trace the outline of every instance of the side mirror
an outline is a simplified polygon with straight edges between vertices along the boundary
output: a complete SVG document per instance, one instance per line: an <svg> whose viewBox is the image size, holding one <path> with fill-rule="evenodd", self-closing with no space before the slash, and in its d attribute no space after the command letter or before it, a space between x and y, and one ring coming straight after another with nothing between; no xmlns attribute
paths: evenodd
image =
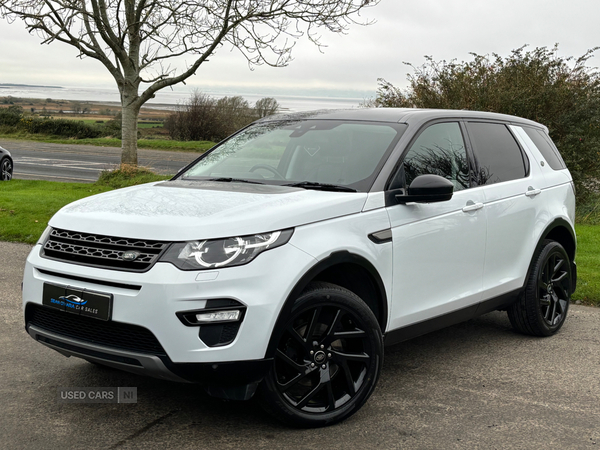
<svg viewBox="0 0 600 450"><path fill-rule="evenodd" d="M454 186L452 182L438 175L426 174L415 178L408 188L408 195L398 194L394 196L399 204L405 204L410 202L425 203L429 203L447 201L452 198Z"/></svg>

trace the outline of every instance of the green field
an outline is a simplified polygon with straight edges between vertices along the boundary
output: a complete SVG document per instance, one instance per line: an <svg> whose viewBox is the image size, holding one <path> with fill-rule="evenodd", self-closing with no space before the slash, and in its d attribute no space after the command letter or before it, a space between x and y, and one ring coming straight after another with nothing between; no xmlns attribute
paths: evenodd
<svg viewBox="0 0 600 450"><path fill-rule="evenodd" d="M104 124L114 119L82 119L70 117L64 117L64 119L77 121L82 122L88 125L92 125L93 126L99 124ZM138 129L163 128L164 126L163 121L139 121L138 124Z"/></svg>
<svg viewBox="0 0 600 450"><path fill-rule="evenodd" d="M128 173L104 173L96 184L65 183L45 181L16 180L0 183L0 240L33 244L37 241L53 214L63 206L77 199L124 186L168 178L143 171L134 174ZM577 262L578 268L578 288L572 298L588 305L600 306L600 225L592 224L577 224L576 229L578 240Z"/></svg>
<svg viewBox="0 0 600 450"><path fill-rule="evenodd" d="M64 138L22 133L11 133L9 134L0 134L0 138L11 139L60 144L69 144L90 145L121 148L121 140L116 138L99 138L77 139ZM168 139L152 138L150 139L138 139L138 148L143 149L192 152L202 153L211 148L215 143L211 141L176 141Z"/></svg>

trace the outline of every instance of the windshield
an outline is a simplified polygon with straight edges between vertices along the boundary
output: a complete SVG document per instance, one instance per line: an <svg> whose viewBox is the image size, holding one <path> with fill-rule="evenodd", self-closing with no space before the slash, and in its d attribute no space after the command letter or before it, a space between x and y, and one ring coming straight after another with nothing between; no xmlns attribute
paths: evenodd
<svg viewBox="0 0 600 450"><path fill-rule="evenodd" d="M283 185L294 185L307 188L326 185L345 187L349 190L368 191L384 162L406 127L402 124L329 120L288 120L261 123L253 125L233 136L203 156L191 168L179 175L180 180L244 181Z"/></svg>

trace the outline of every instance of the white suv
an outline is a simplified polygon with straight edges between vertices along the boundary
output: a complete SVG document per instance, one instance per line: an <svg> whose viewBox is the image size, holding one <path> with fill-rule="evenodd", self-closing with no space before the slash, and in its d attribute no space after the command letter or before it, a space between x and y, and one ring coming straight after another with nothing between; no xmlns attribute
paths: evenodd
<svg viewBox="0 0 600 450"><path fill-rule="evenodd" d="M522 118L482 112L408 109L361 109L282 115L258 121L208 151L171 180L118 190L79 200L58 211L28 258L23 283L23 306L27 331L34 339L63 354L162 379L202 383L211 395L232 399L249 399L257 392L264 407L284 422L300 426L320 426L335 423L355 413L372 393L382 369L383 347L498 309L506 309L513 327L525 334L551 336L563 325L576 282L574 218L575 206L573 181L544 126Z"/></svg>

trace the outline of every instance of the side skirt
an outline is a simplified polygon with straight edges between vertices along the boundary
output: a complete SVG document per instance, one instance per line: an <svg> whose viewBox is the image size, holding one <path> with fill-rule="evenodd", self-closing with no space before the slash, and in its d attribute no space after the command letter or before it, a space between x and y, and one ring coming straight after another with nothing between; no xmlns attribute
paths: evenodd
<svg viewBox="0 0 600 450"><path fill-rule="evenodd" d="M452 325L466 321L495 310L505 309L517 300L523 289L521 288L502 295L462 309L458 310L401 328L389 331L385 334L384 341L385 346L393 345Z"/></svg>

